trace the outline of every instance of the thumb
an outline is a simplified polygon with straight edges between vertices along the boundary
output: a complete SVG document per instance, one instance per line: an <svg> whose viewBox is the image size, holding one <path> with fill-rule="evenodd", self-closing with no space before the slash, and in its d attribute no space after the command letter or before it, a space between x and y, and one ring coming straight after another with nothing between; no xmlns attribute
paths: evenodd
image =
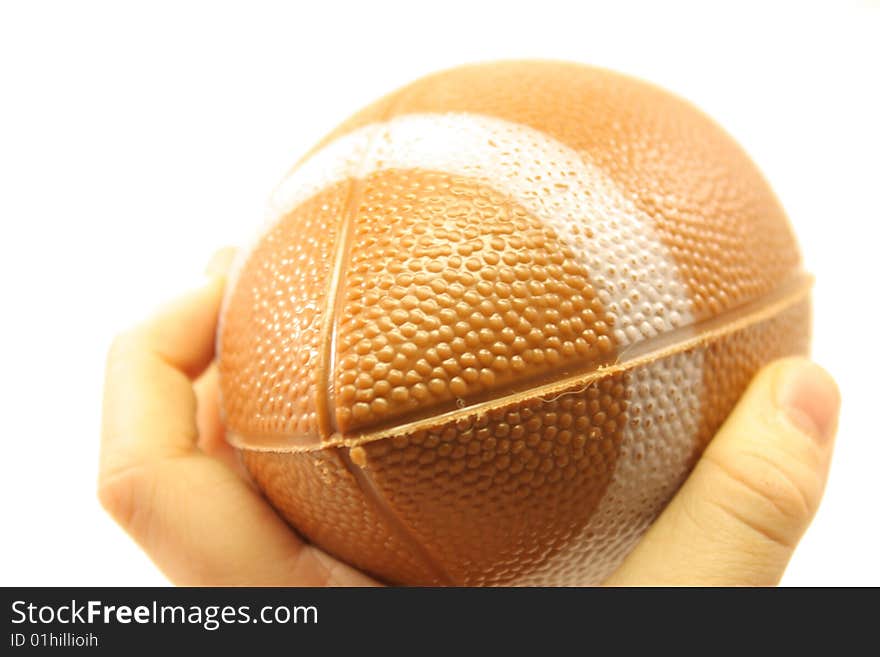
<svg viewBox="0 0 880 657"><path fill-rule="evenodd" d="M814 515L823 492L829 468L840 400L836 385L827 372L804 358L791 358L775 362L760 372L705 452L688 480L632 553L606 583L612 585L768 585L777 584L795 548Z"/></svg>

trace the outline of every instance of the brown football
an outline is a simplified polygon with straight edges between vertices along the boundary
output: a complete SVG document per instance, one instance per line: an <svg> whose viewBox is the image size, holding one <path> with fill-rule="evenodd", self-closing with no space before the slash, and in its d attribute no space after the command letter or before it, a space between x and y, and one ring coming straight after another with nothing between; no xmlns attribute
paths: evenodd
<svg viewBox="0 0 880 657"><path fill-rule="evenodd" d="M755 165L722 129L688 103L656 87L612 72L559 62L504 62L468 66L428 76L386 96L347 120L301 160L272 196L270 221L239 257L230 276L218 337L222 405L228 438L268 500L308 541L386 582L421 585L574 585L600 582L616 567L675 492L758 368L775 358L808 351L811 286L785 213Z"/></svg>

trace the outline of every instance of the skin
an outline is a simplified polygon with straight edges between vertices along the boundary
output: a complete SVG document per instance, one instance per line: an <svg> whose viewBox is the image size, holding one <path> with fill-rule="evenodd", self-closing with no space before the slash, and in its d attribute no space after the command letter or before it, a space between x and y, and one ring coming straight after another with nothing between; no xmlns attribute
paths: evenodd
<svg viewBox="0 0 880 657"><path fill-rule="evenodd" d="M98 494L103 507L136 540L172 582L185 585L365 586L380 584L303 540L278 516L245 476L231 447L225 441L219 415L217 373L213 362L215 329L232 250L227 248L213 257L205 284L172 302L138 326L116 337L107 359ZM792 554L818 507L827 479L840 405L839 391L828 372L804 358L790 358L772 363L760 371L675 498L606 584L615 586L646 585L773 585L779 581Z"/></svg>

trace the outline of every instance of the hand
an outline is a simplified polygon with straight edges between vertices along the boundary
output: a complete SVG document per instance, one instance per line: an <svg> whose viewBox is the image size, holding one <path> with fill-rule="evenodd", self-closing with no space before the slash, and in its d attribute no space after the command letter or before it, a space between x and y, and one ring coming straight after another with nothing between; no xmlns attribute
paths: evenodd
<svg viewBox="0 0 880 657"><path fill-rule="evenodd" d="M829 373L804 358L789 358L773 362L757 374L737 406L710 443L691 475L651 528L606 584L613 585L772 585L778 583L798 543L816 511L827 481L841 396Z"/></svg>
<svg viewBox="0 0 880 657"><path fill-rule="evenodd" d="M231 250L218 253L209 266L207 283L165 307L147 321L115 338L108 359L105 383L98 496L106 510L129 532L173 583L185 585L326 586L360 586L377 584L373 580L300 539L244 478L230 446L225 442L219 416L216 366L212 365L215 331Z"/></svg>
<svg viewBox="0 0 880 657"><path fill-rule="evenodd" d="M217 374L213 361L216 324L231 250L214 256L207 284L159 311L153 318L116 338L107 361L98 495L105 508L138 542L174 583L191 585L349 586L376 585L375 581L302 540L275 512L246 479L231 447L225 442L219 417ZM613 585L759 585L776 583L817 508L827 476L839 403L838 391L827 373L804 359L788 359L770 365L760 373L706 451L691 476L647 534L607 583Z"/></svg>

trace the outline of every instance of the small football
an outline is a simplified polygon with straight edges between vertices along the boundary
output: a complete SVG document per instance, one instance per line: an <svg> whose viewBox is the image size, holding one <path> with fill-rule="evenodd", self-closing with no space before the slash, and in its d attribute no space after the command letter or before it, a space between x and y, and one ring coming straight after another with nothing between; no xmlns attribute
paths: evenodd
<svg viewBox="0 0 880 657"><path fill-rule="evenodd" d="M250 246L240 251L228 279L217 342L224 425L253 479L279 514L310 542L386 583L418 585L577 585L598 583L610 574L673 496L758 369L773 359L809 350L811 283L783 208L755 165L729 135L692 105L654 86L610 71L561 62L520 61L471 65L431 75L387 95L348 119L307 154L277 188L270 202L271 215Z"/></svg>

